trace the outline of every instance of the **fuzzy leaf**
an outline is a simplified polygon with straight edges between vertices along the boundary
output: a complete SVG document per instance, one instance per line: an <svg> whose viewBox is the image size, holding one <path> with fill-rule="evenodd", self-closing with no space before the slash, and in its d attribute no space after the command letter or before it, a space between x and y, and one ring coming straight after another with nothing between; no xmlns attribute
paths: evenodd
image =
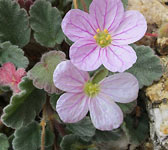
<svg viewBox="0 0 168 150"><path fill-rule="evenodd" d="M128 4L128 0L122 0L123 5L126 10Z"/></svg>
<svg viewBox="0 0 168 150"><path fill-rule="evenodd" d="M50 103L53 109L56 110L56 105L57 101L61 95L62 94L55 94L51 95L50 99Z"/></svg>
<svg viewBox="0 0 168 150"><path fill-rule="evenodd" d="M36 122L33 121L32 123L25 127L22 127L18 129L16 129L15 133L15 137L13 141L14 150L36 150L40 149L41 143L41 129L40 125ZM53 133L49 130L48 126L46 127L45 138L45 149L49 148L53 143L54 137Z"/></svg>
<svg viewBox="0 0 168 150"><path fill-rule="evenodd" d="M9 146L9 144L8 139L6 135L2 133L0 133L0 149L3 150L8 150Z"/></svg>
<svg viewBox="0 0 168 150"><path fill-rule="evenodd" d="M108 131L104 131L96 130L96 133L94 137L93 136L93 141L100 142L105 142L109 141L114 140L114 141L119 139L122 135L122 133L120 129L116 129L118 130Z"/></svg>
<svg viewBox="0 0 168 150"><path fill-rule="evenodd" d="M53 82L53 73L56 67L61 61L65 60L65 54L63 52L59 51L50 51L42 56L41 61L42 62L37 63L28 73L29 78L33 80L33 82L34 86L40 89L44 89L47 92L52 94L54 93L58 93L59 91L55 86Z"/></svg>
<svg viewBox="0 0 168 150"><path fill-rule="evenodd" d="M32 123L25 127L20 128L16 130L14 136L15 134L15 137L13 141L13 144L14 150L37 150L38 147L40 147L41 139L40 135L41 130L39 124L36 122L32 122Z"/></svg>
<svg viewBox="0 0 168 150"><path fill-rule="evenodd" d="M124 114L128 114L132 112L136 106L137 105L137 101L132 101L134 102L126 103L116 103L119 105L121 109Z"/></svg>
<svg viewBox="0 0 168 150"><path fill-rule="evenodd" d="M30 22L31 28L35 31L34 36L35 40L39 43L44 46L50 47L54 47L56 44L60 44L63 40L64 39L64 35L62 31L61 30L61 23L62 19L59 10L56 8L51 6L51 3L44 0L38 0L40 1L36 1L30 10Z"/></svg>
<svg viewBox="0 0 168 150"><path fill-rule="evenodd" d="M15 128L19 128L23 126L27 125L32 121L34 120L36 115L40 112L42 107L45 102L45 92L41 90L37 89L33 86L32 81L25 77L19 85L21 92L12 96L10 102L10 104L6 107L5 107L3 116L2 117L2 121L9 127Z"/></svg>
<svg viewBox="0 0 168 150"><path fill-rule="evenodd" d="M0 0L0 42L10 41L12 44L17 45L21 47L25 46L29 41L30 39L30 30L29 25L28 16L25 10L24 9L20 9L19 4L14 1L10 0Z"/></svg>
<svg viewBox="0 0 168 150"><path fill-rule="evenodd" d="M91 121L89 117L85 117L85 118L77 123L69 124L67 125L68 129L76 135L80 136L82 139L87 141L87 140L95 135L95 130L96 130Z"/></svg>
<svg viewBox="0 0 168 150"><path fill-rule="evenodd" d="M24 51L17 46L15 45L13 45L9 42L3 42L5 43L1 43L0 46L0 63L1 65L7 62L9 62L13 63L16 67L21 68L26 68L28 66L29 62L27 58L27 57L24 56Z"/></svg>
<svg viewBox="0 0 168 150"><path fill-rule="evenodd" d="M83 141L76 135L70 134L72 135L68 135L64 136L62 140L60 145L62 150L83 150L87 148L89 148L89 144Z"/></svg>
<svg viewBox="0 0 168 150"><path fill-rule="evenodd" d="M137 61L133 66L133 67L128 70L127 71L133 74L138 79L140 88L144 87L142 86L147 86L151 85L154 81L159 80L162 75L162 65L161 65L159 57L155 55L153 51L150 47L146 46L140 46L132 45L133 48L136 52L138 59L137 57Z"/></svg>
<svg viewBox="0 0 168 150"><path fill-rule="evenodd" d="M146 114L142 114L140 118L136 119L138 118L132 118L131 116L127 116L125 119L125 121L122 126L122 127L126 134L129 139L129 140L132 144L139 145L145 141L148 135L149 127L149 123L148 125L149 121L148 118Z"/></svg>

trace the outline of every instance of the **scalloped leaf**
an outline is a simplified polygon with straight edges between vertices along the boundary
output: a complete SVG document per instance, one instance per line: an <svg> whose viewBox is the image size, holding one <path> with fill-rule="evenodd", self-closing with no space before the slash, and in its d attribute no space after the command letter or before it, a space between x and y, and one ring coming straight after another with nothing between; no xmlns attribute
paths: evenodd
<svg viewBox="0 0 168 150"><path fill-rule="evenodd" d="M14 134L15 136L14 141L13 139L13 144L14 150L37 150L39 146L40 148L41 138L41 134L40 136L41 132L40 125L36 122L32 122L32 123L25 127L20 128L16 130Z"/></svg>
<svg viewBox="0 0 168 150"><path fill-rule="evenodd" d="M137 101L135 99L135 101L128 103L117 103L120 107L122 111L124 114L128 114L132 112L137 105Z"/></svg>
<svg viewBox="0 0 168 150"><path fill-rule="evenodd" d="M30 10L30 23L31 27L34 31L34 37L37 42L44 46L50 47L54 47L57 44L63 43L62 42L64 38L64 35L61 29L61 25L62 19L59 10L56 8L51 6L51 3L44 0L38 0L40 1L36 1Z"/></svg>
<svg viewBox="0 0 168 150"><path fill-rule="evenodd" d="M29 62L27 58L27 57L24 56L24 51L17 46L16 45L12 45L11 43L7 41L8 42L0 43L0 63L1 65L7 62L9 62L13 63L16 67L21 68L26 68L28 66Z"/></svg>
<svg viewBox="0 0 168 150"><path fill-rule="evenodd" d="M137 60L133 67L126 71L131 73L138 79L139 83L139 87L142 88L144 86L148 86L152 84L155 81L159 80L162 75L163 71L162 70L162 66L160 60L158 56L154 54L154 51L148 46L141 46L131 45L135 51L137 55Z"/></svg>
<svg viewBox="0 0 168 150"><path fill-rule="evenodd" d="M53 109L56 110L56 105L57 101L61 95L62 94L52 94L50 97L50 103Z"/></svg>
<svg viewBox="0 0 168 150"><path fill-rule="evenodd" d="M0 133L0 146L1 150L8 150L9 146L9 144L8 139L6 135L2 133Z"/></svg>
<svg viewBox="0 0 168 150"><path fill-rule="evenodd" d="M96 130L92 123L89 117L86 117L80 121L76 123L71 124L67 124L68 129L73 133L76 135L80 136L80 138L86 141L87 141L96 134L95 133Z"/></svg>
<svg viewBox="0 0 168 150"><path fill-rule="evenodd" d="M65 54L63 52L59 51L50 51L42 56L41 61L34 66L28 73L28 77L33 80L33 82L34 86L40 89L44 89L47 92L51 94L55 93L59 93L60 91L55 86L53 82L53 73L56 67L60 62L65 60Z"/></svg>
<svg viewBox="0 0 168 150"><path fill-rule="evenodd" d="M122 128L125 132L125 133L128 138L130 142L131 143L136 145L140 145L142 143L147 139L149 130L149 122L147 114L143 113L140 118L134 118L130 116L127 116L124 120L124 122L121 127L122 127Z"/></svg>
<svg viewBox="0 0 168 150"><path fill-rule="evenodd" d="M25 127L22 127L18 129L16 129L15 134L14 132L15 137L13 141L14 150L36 150L40 148L41 144L41 128L39 124L37 122L33 121L32 123ZM54 137L53 133L49 130L48 126L46 127L45 142L45 149L49 148L53 143Z"/></svg>
<svg viewBox="0 0 168 150"><path fill-rule="evenodd" d="M83 150L89 148L90 143L85 142L80 139L77 135L69 134L71 135L68 135L64 136L62 140L60 145L62 150Z"/></svg>
<svg viewBox="0 0 168 150"><path fill-rule="evenodd" d="M2 120L5 125L12 128L19 128L23 126L25 126L32 122L35 118L37 114L41 111L43 105L44 105L46 97L45 92L41 90L37 89L33 86L32 81L30 80L26 77L24 77L19 85L21 92L12 96L9 105L5 107L3 117L2 115Z"/></svg>
<svg viewBox="0 0 168 150"><path fill-rule="evenodd" d="M20 8L19 4L14 1L10 0L0 0L0 42L10 41L12 44L17 45L20 47L22 47L26 45L29 42L30 38L30 33L29 22L27 13L24 9L20 9Z"/></svg>

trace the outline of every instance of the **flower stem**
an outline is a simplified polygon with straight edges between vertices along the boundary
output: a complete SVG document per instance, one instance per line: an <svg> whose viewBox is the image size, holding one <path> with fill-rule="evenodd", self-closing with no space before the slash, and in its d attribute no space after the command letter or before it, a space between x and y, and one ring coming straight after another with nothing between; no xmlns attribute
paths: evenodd
<svg viewBox="0 0 168 150"><path fill-rule="evenodd" d="M78 9L78 7L77 0L73 0L74 8L77 9Z"/></svg>
<svg viewBox="0 0 168 150"><path fill-rule="evenodd" d="M41 150L45 150L45 133L46 119L46 108L44 105L43 112L43 117L40 124L42 128L41 139Z"/></svg>
<svg viewBox="0 0 168 150"><path fill-rule="evenodd" d="M84 0L80 0L82 5L85 12L88 12L87 7L87 6Z"/></svg>

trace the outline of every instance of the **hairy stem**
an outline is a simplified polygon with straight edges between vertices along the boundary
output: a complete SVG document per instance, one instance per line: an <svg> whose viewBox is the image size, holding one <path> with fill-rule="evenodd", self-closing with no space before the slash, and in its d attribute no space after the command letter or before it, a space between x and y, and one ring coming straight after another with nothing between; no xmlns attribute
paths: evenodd
<svg viewBox="0 0 168 150"><path fill-rule="evenodd" d="M45 150L45 134L46 120L46 106L44 106L43 111L43 116L40 124L42 128L41 139L41 150Z"/></svg>
<svg viewBox="0 0 168 150"><path fill-rule="evenodd" d="M73 0L74 8L77 9L78 9L78 7L77 0Z"/></svg>

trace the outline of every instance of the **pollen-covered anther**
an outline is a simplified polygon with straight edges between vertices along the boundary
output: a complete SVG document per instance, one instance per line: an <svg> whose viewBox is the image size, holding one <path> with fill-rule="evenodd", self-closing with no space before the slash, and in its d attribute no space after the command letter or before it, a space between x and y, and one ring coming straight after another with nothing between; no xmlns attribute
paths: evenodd
<svg viewBox="0 0 168 150"><path fill-rule="evenodd" d="M85 82L84 90L85 94L89 96L89 97L93 97L97 95L99 93L100 89L99 85L98 84L94 84L91 82L87 82L86 84Z"/></svg>
<svg viewBox="0 0 168 150"><path fill-rule="evenodd" d="M110 34L109 33L107 29L105 29L102 31L100 31L99 27L96 31L97 32L96 36L95 34L93 38L95 39L97 44L101 47L103 48L104 47L109 46L107 45L111 44L112 39Z"/></svg>

